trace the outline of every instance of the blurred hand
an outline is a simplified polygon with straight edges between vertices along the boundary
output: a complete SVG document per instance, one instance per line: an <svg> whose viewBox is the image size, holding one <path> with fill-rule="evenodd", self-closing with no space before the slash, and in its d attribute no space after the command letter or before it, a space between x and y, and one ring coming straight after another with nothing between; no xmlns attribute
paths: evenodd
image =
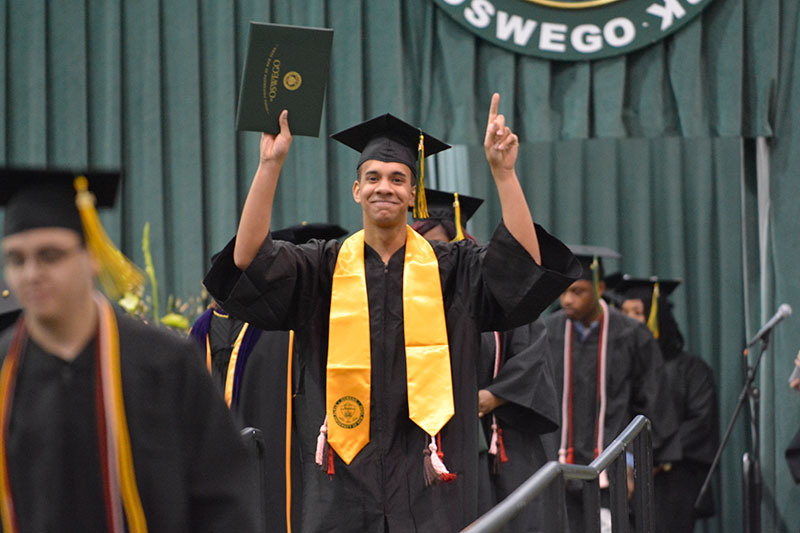
<svg viewBox="0 0 800 533"><path fill-rule="evenodd" d="M501 398L496 397L494 394L487 390L481 389L478 393L478 415L480 419L485 415L491 412L496 408L508 402Z"/></svg>

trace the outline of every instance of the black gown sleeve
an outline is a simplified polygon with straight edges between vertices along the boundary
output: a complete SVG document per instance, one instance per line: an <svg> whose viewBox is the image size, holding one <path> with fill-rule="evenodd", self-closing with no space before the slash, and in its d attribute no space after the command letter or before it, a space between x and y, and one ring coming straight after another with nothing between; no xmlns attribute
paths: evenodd
<svg viewBox="0 0 800 533"><path fill-rule="evenodd" d="M549 433L559 427L558 399L547 355L548 345L547 331L542 321L538 320L529 324L501 334L502 354L501 365L497 375L485 389L509 402L495 409L495 414L500 421L513 426L521 431L533 434Z"/></svg>
<svg viewBox="0 0 800 533"><path fill-rule="evenodd" d="M505 331L534 321L581 273L580 264L565 245L537 225L536 230L539 242L543 264L538 266L529 254L501 222L487 245L479 247L469 241L462 241L453 245L446 243L434 244L440 264L446 302L456 293L467 301L466 307L481 331Z"/></svg>
<svg viewBox="0 0 800 533"><path fill-rule="evenodd" d="M268 235L250 266L243 273L233 262L234 238L230 241L218 256L204 280L204 284L209 292L227 312L264 330L283 330L298 329L307 316L322 303L329 301L331 281L339 246L337 241L312 240L301 245L274 240Z"/></svg>

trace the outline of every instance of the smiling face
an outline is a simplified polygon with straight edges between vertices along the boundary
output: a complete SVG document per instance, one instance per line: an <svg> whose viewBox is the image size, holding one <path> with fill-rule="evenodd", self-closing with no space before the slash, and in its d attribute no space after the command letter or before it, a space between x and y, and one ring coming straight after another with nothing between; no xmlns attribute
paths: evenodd
<svg viewBox="0 0 800 533"><path fill-rule="evenodd" d="M385 228L395 227L406 223L408 208L414 205L416 190L410 168L403 163L367 160L359 168L359 178L353 183L353 199L362 206L365 227L370 226Z"/></svg>
<svg viewBox="0 0 800 533"><path fill-rule="evenodd" d="M78 233L70 229L55 227L48 227L22 231L3 238L4 270L6 280L28 316L40 322L50 322L62 319L74 311L74 304L84 299L92 293L96 268Z"/></svg>

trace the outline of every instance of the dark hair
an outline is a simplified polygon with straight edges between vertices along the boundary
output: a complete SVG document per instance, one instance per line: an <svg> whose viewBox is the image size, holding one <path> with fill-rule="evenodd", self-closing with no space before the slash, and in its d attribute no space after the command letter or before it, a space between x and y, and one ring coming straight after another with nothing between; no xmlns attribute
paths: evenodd
<svg viewBox="0 0 800 533"><path fill-rule="evenodd" d="M416 220L410 227L422 235L439 226L443 228L449 240L453 240L456 236L456 230L455 225L452 221L436 219L427 219Z"/></svg>

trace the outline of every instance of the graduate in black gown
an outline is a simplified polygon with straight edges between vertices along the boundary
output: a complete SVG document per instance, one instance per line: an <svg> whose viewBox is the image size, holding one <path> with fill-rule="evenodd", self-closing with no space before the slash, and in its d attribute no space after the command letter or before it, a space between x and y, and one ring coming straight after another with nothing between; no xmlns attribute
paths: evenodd
<svg viewBox="0 0 800 533"><path fill-rule="evenodd" d="M684 340L672 313L672 305L668 297L680 283L680 280L650 278L644 279L623 275L609 283L625 314L648 326L657 340L664 358L669 393L679 425L678 434L680 449L680 460L656 464L654 487L657 532L692 532L696 519L714 515L713 500L708 492L700 509L694 509L695 501L708 473L719 443L717 396L713 371L706 362L684 350Z"/></svg>
<svg viewBox="0 0 800 533"><path fill-rule="evenodd" d="M293 421L291 404L287 402L287 384L291 382L288 397L294 397L299 385L297 377L302 374L301 362L293 352L293 336L288 331L263 331L227 313L218 303L215 303L195 321L190 334L206 352L206 362L213 379L233 411L240 426L260 429L264 437L261 468L263 476L262 531L276 532L301 529L302 468L300 447ZM272 239L299 244L315 239L326 240L339 238L347 234L346 230L335 224L311 223L306 222L271 232ZM288 515L283 521L278 517L285 508ZM291 451L287 459L287 441Z"/></svg>
<svg viewBox="0 0 800 533"><path fill-rule="evenodd" d="M544 319L550 344L550 353L561 410L561 431L546 436L550 458L566 463L588 464L607 447L638 413L646 416L652 421L655 462L665 462L680 458L674 436L677 426L674 416L671 412L662 357L657 343L647 327L609 306L602 298L605 288L600 257L619 257L617 253L602 247L570 246L584 267L583 277L572 284L560 297L561 309ZM574 482L567 494L568 519L572 533L583 532L583 508L581 494ZM601 508L607 507L607 491L601 490ZM601 522L607 523L610 518L608 511L601 511ZM601 475L600 488L608 485L608 478Z"/></svg>
<svg viewBox="0 0 800 533"><path fill-rule="evenodd" d="M483 514L505 498L544 465L547 459L541 435L557 430L560 416L557 398L547 355L548 346L546 330L542 318L534 322L505 332L485 332L481 334L481 347L478 365L478 416L482 419L479 437L479 514ZM481 204L481 199L426 188L429 218L414 221L412 228L429 240L453 242L466 238L474 240L463 228ZM502 529L509 532L529 532L542 531L543 513L543 498L537 498Z"/></svg>
<svg viewBox="0 0 800 533"><path fill-rule="evenodd" d="M498 113L499 95L493 96L484 145L503 208L503 220L487 247L469 241L431 244L406 226L408 206L425 207L417 195L422 169L416 170L419 144L427 156L448 146L387 114L333 136L362 153L352 194L363 210L364 229L343 243L314 241L298 246L271 240L268 236L273 194L291 139L286 111L280 115L281 134L261 136L261 161L245 204L236 240L228 245L205 279L206 287L225 309L263 329L294 329L296 351L307 362L295 403L306 406L297 412L301 444L314 450L323 469L305 470L303 528L307 531L455 531L477 516L478 453L477 448L477 364L480 331L507 329L532 321L577 274L578 264L566 247L533 223L514 170L519 142Z"/></svg>
<svg viewBox="0 0 800 533"><path fill-rule="evenodd" d="M250 480L247 453L226 405L213 386L193 343L165 330L154 328L126 315L95 289L95 279L101 280L105 291L115 298L139 285L139 272L106 240L85 181L77 179L79 214L71 171L0 170L0 205L6 206L3 245L5 277L24 310L18 322L0 335L2 374L0 381L0 511L3 531L73 531L90 532L157 531L184 532L255 531L255 502L247 491ZM116 193L119 173L88 173L99 206L110 206Z"/></svg>

